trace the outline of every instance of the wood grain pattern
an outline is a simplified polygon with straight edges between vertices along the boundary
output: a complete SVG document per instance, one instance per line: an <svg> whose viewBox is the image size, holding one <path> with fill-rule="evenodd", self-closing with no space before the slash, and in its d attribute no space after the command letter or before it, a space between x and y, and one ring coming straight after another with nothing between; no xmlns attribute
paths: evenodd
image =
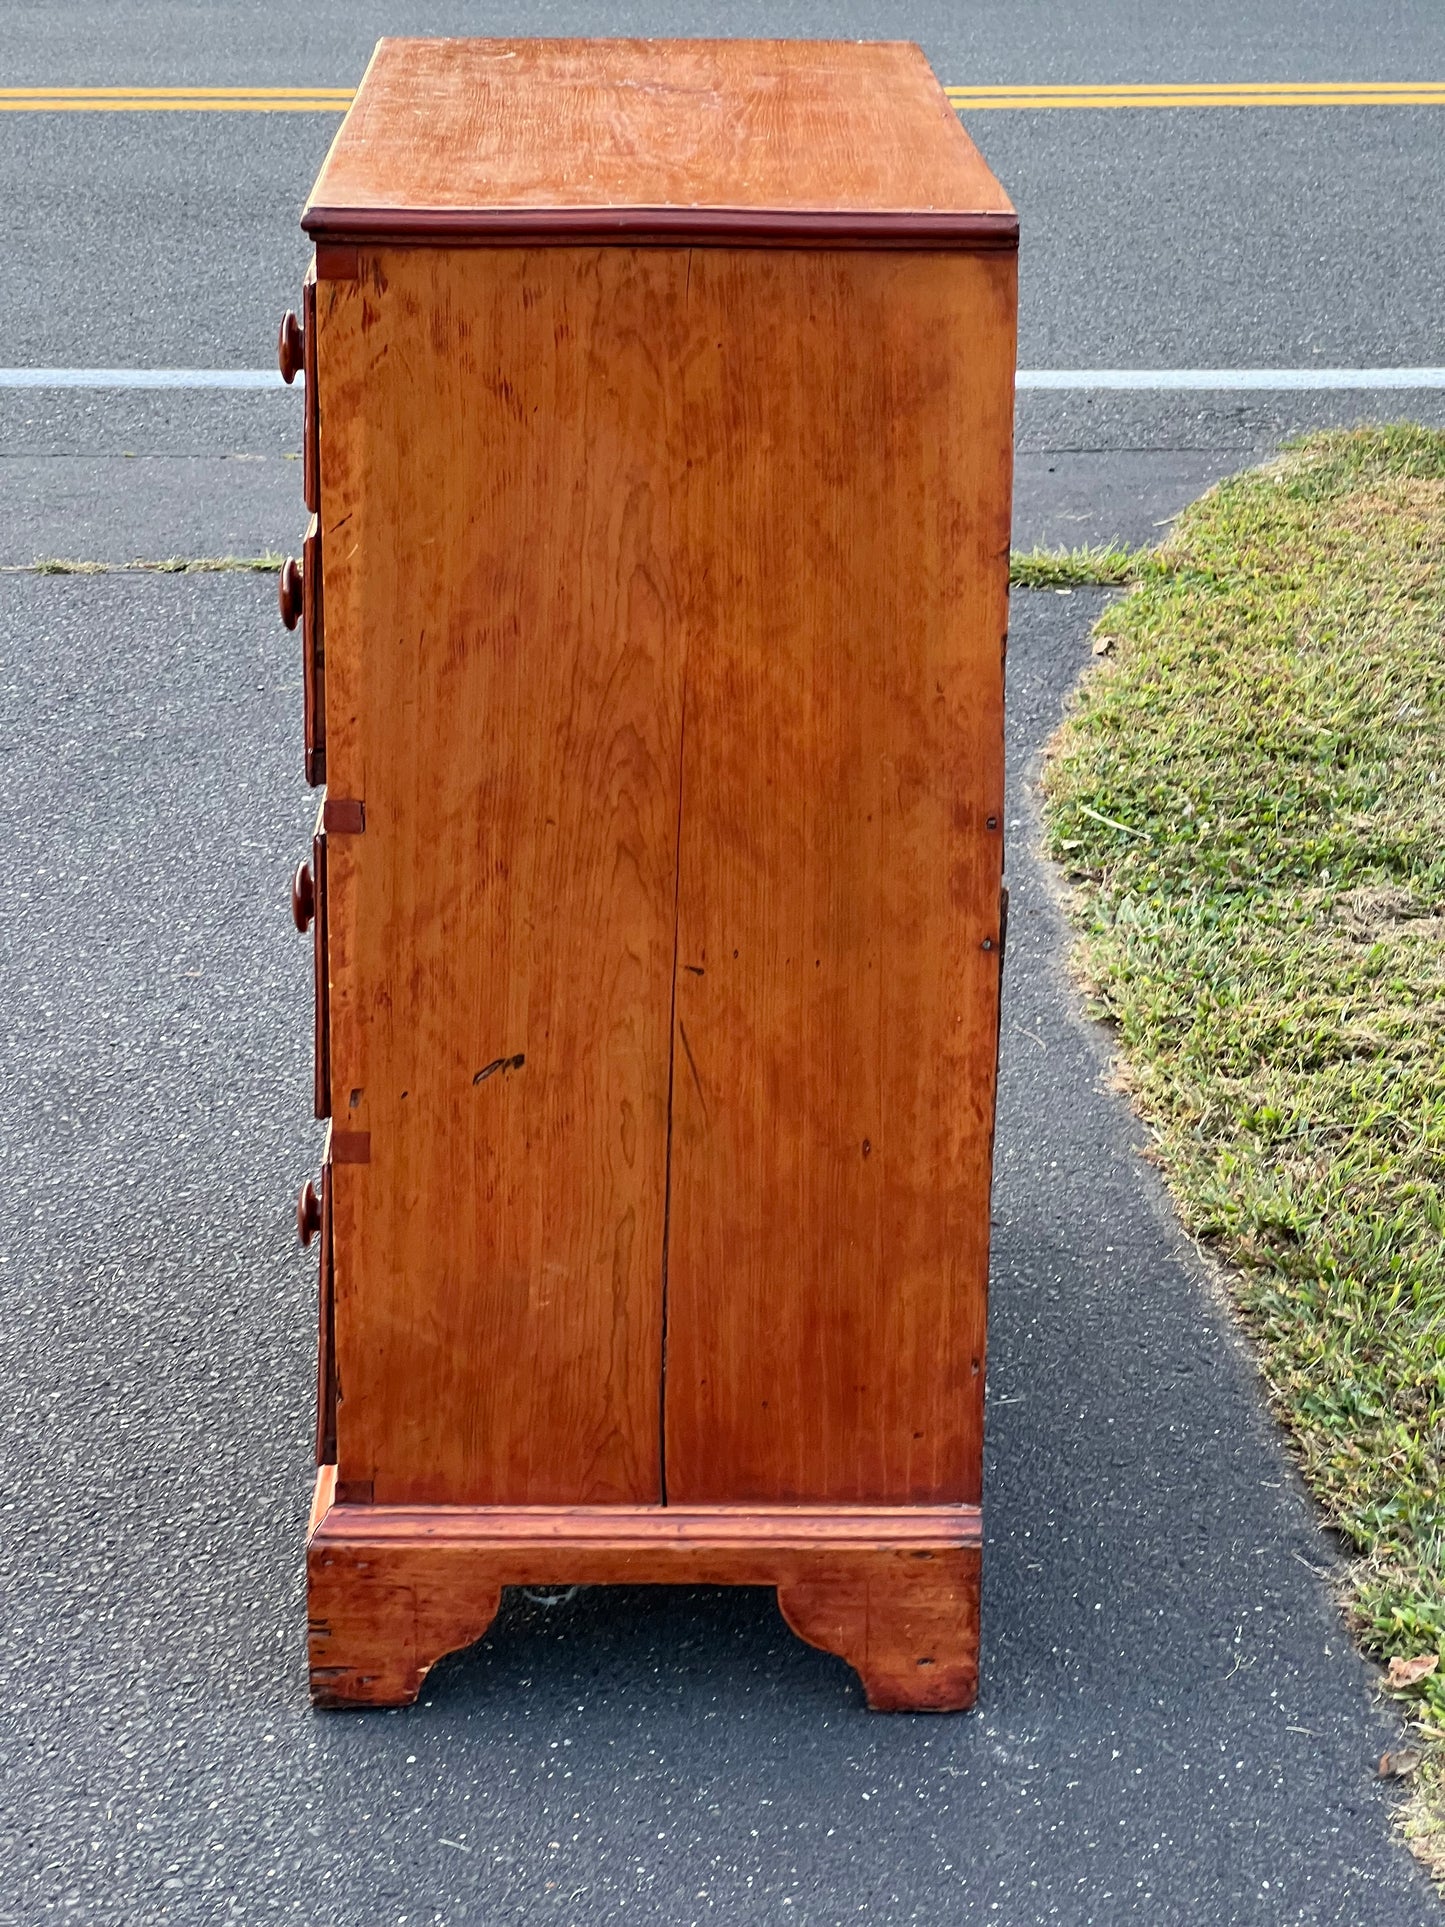
<svg viewBox="0 0 1445 1927"><path fill-rule="evenodd" d="M627 1501L659 1496L660 1303L682 659L674 543L686 454L679 401L688 260L680 253L597 250L585 254L409 251L367 258L360 279L318 285L327 643L327 755L332 792L363 804L364 834L329 838L327 860L332 1099L338 1130L370 1133L370 1163L333 1171L339 1473L381 1501Z"/></svg>
<svg viewBox="0 0 1445 1927"><path fill-rule="evenodd" d="M483 1547L496 1552L574 1558L650 1556L662 1549L683 1558L728 1558L738 1552L767 1548L776 1553L860 1551L916 1553L980 1547L981 1509L966 1505L886 1507L747 1505L640 1505L491 1507L438 1504L349 1507L334 1500L327 1501L327 1543L407 1546L422 1540L435 1545Z"/></svg>
<svg viewBox="0 0 1445 1927"><path fill-rule="evenodd" d="M918 47L903 43L590 40L382 40L302 214L304 227L322 241L544 237L577 242L604 235L707 242L925 239L937 245L1012 245L1018 232L1013 209L962 128Z"/></svg>
<svg viewBox="0 0 1445 1927"><path fill-rule="evenodd" d="M411 1702L435 1659L480 1637L495 1614L503 1586L587 1584L773 1584L785 1618L801 1638L843 1658L861 1677L870 1706L878 1710L957 1710L972 1703L977 1683L980 1514L972 1507L882 1509L612 1506L511 1509L334 1505L334 1468L321 1469L307 1550L312 1693L320 1705L397 1705Z"/></svg>
<svg viewBox="0 0 1445 1927"><path fill-rule="evenodd" d="M971 1708L977 1696L980 1601L980 1555L977 1549L921 1553L896 1551L869 1559L808 1560L794 1577L777 1585L778 1606L789 1626L802 1640L844 1659L860 1677L869 1709L880 1712L953 1712Z"/></svg>
<svg viewBox="0 0 1445 1927"><path fill-rule="evenodd" d="M664 1489L673 1500L921 1501L978 1497L996 1011L1014 264L1001 256L595 252L375 255L357 284L321 284L326 450L332 655L334 777L366 832L328 852L333 1100L378 1148L367 1178L337 1177L343 1476L390 1500L649 1499L661 1489L650 1403L660 1380L669 1000L675 996ZM425 484L437 461L458 482L439 504ZM473 333L497 344L498 366L472 361Z"/></svg>
<svg viewBox="0 0 1445 1927"><path fill-rule="evenodd" d="M667 1299L666 1492L670 1502L771 1500L901 1502L979 1499L1003 805L1002 658L1007 617L1014 264L1001 256L697 252L690 301L708 317L687 366L689 603Z"/></svg>
<svg viewBox="0 0 1445 1927"><path fill-rule="evenodd" d="M320 1472L308 1551L313 1691L322 1704L404 1704L438 1656L480 1636L508 1584L770 1584L798 1635L848 1660L876 1708L960 1708L976 1692L984 1339L1002 911L1002 721L1016 292L1015 219L915 48L831 43L382 42L307 209L318 246L305 330L321 511L303 582L326 667L310 694L330 777L316 850L318 978L334 1115L324 1176Z"/></svg>

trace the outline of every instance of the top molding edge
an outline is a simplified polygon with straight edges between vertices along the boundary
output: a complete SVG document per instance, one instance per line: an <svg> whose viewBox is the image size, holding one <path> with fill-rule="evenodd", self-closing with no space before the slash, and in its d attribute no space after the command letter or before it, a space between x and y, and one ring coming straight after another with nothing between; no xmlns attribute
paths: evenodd
<svg viewBox="0 0 1445 1927"><path fill-rule="evenodd" d="M379 246L458 245L659 244L727 246L819 246L981 250L1012 250L1018 247L1019 225L1016 213L921 210L771 209L712 207L607 207L459 209L330 208L310 205L302 216L302 227L315 242Z"/></svg>

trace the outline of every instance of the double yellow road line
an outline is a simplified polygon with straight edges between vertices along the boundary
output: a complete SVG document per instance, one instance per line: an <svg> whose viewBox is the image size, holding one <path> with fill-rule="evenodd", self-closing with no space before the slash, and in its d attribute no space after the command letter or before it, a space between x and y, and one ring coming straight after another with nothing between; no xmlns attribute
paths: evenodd
<svg viewBox="0 0 1445 1927"><path fill-rule="evenodd" d="M945 90L954 108L967 115L983 110L1132 109L1445 105L1445 82L1363 83L1135 83L1071 85L949 87ZM350 88L120 87L0 88L0 112L143 112L344 113L354 97Z"/></svg>
<svg viewBox="0 0 1445 1927"><path fill-rule="evenodd" d="M957 111L1067 109L1285 107L1445 105L1445 83L1423 82L1365 83L1213 83L1179 84L1144 83L1080 85L948 87L945 91Z"/></svg>
<svg viewBox="0 0 1445 1927"><path fill-rule="evenodd" d="M253 88L102 87L32 88L0 88L0 112L311 112L344 113L354 98L354 88Z"/></svg>

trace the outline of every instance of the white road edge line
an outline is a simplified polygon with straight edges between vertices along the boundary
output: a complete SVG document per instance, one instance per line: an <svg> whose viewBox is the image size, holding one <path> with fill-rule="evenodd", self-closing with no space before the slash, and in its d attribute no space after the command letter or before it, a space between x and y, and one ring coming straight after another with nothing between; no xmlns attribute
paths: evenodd
<svg viewBox="0 0 1445 1927"><path fill-rule="evenodd" d="M1156 392L1181 391L1237 391L1426 390L1445 389L1445 367L1383 368L1085 369L1061 370L1020 369L1015 383L1020 391L1065 390ZM274 390L283 386L279 373L263 370L186 369L0 368L0 389L227 390Z"/></svg>
<svg viewBox="0 0 1445 1927"><path fill-rule="evenodd" d="M23 389L211 389L256 390L279 388L284 385L278 372L261 370L177 369L32 368L0 369L0 388Z"/></svg>
<svg viewBox="0 0 1445 1927"><path fill-rule="evenodd" d="M1021 390L1107 390L1122 391L1251 390L1293 391L1445 389L1445 367L1413 368L1262 368L1136 370L1124 369L1018 370L1017 387Z"/></svg>

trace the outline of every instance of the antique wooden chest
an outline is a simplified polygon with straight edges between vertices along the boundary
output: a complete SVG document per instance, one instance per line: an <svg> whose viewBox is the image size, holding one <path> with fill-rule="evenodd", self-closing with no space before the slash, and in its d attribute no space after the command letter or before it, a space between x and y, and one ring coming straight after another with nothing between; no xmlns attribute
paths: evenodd
<svg viewBox="0 0 1445 1927"><path fill-rule="evenodd" d="M306 552L282 573L282 615L303 634L307 772L325 793L292 908L316 946L316 1114L330 1120L320 1184L302 1193L300 1228L321 1245L319 1473L308 1548L313 1695L324 1704L407 1702L436 1658L483 1633L507 1584L682 1582L771 1584L793 1629L854 1666L875 1708L960 1708L976 1691L985 1312L1002 917L1002 737L1016 300L1016 219L917 49L905 44L392 40L380 43L302 217L316 248L301 315L282 323L282 373L305 373Z"/></svg>

